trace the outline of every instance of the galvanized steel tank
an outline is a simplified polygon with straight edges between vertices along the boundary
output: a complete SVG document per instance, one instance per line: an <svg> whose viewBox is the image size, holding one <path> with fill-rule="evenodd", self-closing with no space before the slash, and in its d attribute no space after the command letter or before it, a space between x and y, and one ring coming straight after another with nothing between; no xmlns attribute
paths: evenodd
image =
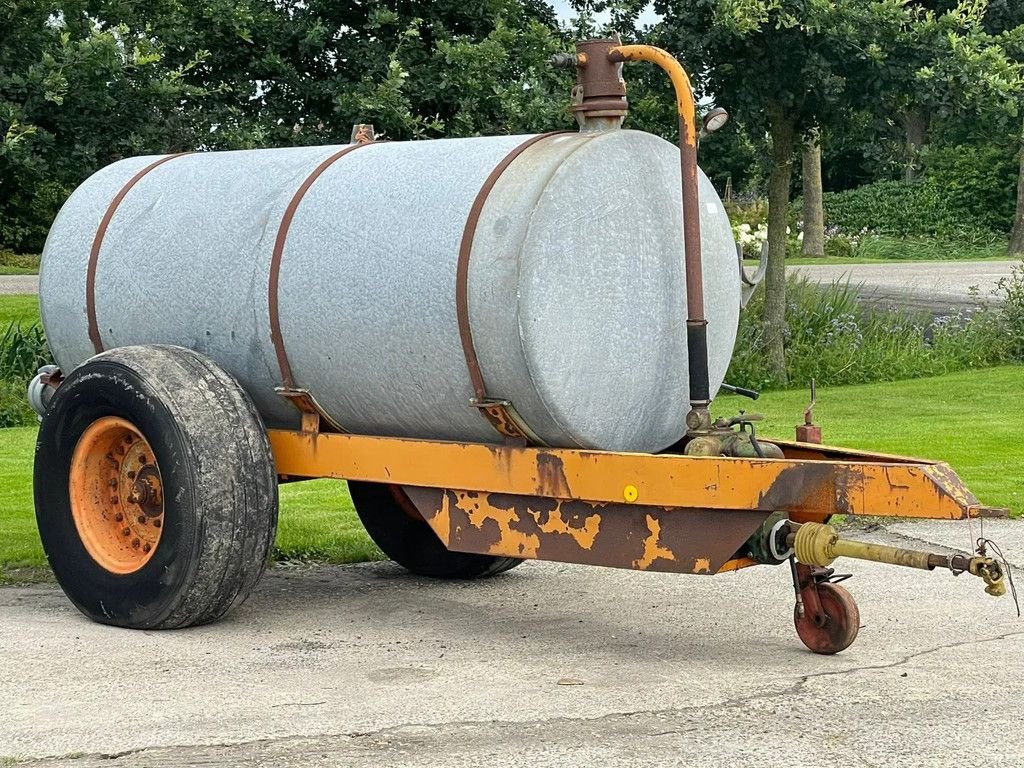
<svg viewBox="0 0 1024 768"><path fill-rule="evenodd" d="M212 357L241 381L270 426L294 426L298 412L274 390L286 380L273 337L272 309L293 386L308 389L332 420L350 432L496 443L502 437L476 407L456 312L456 275L461 245L469 257L465 287L473 346L489 396L508 400L536 436L549 445L631 451L660 451L682 437L688 404L685 289L682 256L679 151L670 143L644 132L608 130L532 137L512 136L245 151L127 159L102 169L77 189L57 216L44 251L39 292L44 326L58 364L68 372L101 349L134 344L172 343L190 347ZM740 305L739 269L730 225L719 197L703 173L700 182L703 261L712 391L718 391L732 354Z"/></svg>

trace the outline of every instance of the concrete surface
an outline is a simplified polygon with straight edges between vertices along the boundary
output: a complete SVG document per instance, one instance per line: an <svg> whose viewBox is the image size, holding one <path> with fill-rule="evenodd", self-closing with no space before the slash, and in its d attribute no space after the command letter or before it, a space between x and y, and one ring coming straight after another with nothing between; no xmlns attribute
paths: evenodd
<svg viewBox="0 0 1024 768"><path fill-rule="evenodd" d="M0 589L0 765L134 766L237 765L274 766L637 766L646 765L759 766L945 766L964 763L1015 766L1024 763L1024 623L1015 618L1012 600L987 597L978 579L852 563L850 587L860 603L863 627L855 646L835 657L805 653L794 633L788 569L761 567L718 577L686 577L531 563L496 579L473 583L434 583L404 575L390 563L272 571L248 603L218 625L167 633L120 631L89 623L51 586ZM971 539L966 523L908 524L861 534L894 543L940 542L963 546ZM1024 523L988 522L985 533L1024 558Z"/></svg>
<svg viewBox="0 0 1024 768"><path fill-rule="evenodd" d="M787 268L788 272L800 274L816 283L848 282L856 288L861 300L886 306L893 305L941 314L955 313L959 309L970 312L986 300L990 301L1000 279L1010 276L1012 267L1020 261L1002 261L974 262L957 261L941 262L905 262L838 265L806 265Z"/></svg>
<svg viewBox="0 0 1024 768"><path fill-rule="evenodd" d="M0 276L0 295L27 294L38 294L39 279L37 275L12 275L10 276Z"/></svg>

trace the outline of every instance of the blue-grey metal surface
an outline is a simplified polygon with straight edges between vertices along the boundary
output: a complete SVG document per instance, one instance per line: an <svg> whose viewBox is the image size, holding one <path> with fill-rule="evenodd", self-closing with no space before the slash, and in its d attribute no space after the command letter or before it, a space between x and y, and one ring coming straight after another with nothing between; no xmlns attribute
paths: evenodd
<svg viewBox="0 0 1024 768"><path fill-rule="evenodd" d="M678 149L647 133L613 130L549 137L527 150L505 171L488 198L476 229L469 275L469 308L477 351L490 395L510 399L528 425L549 444L621 450L661 450L680 438L688 402ZM499 437L470 402L473 393L461 348L454 301L457 254L471 205L488 175L526 136L374 144L342 157L313 184L295 213L280 264L280 322L297 385L308 389L331 417L349 430L374 434L485 441ZM294 425L296 412L273 391L282 382L271 340L267 296L271 253L286 207L300 185L338 146L200 154L177 157L150 172L127 194L110 222L99 256L95 288L98 325L106 348L141 343L175 343L197 349L220 363L243 383L270 425ZM44 251L40 290L43 319L58 363L67 372L91 356L85 308L85 280L90 247L103 213L121 186L154 158L135 158L105 168L83 184L60 211ZM717 391L731 356L739 310L739 270L727 217L710 183L701 176L702 227L712 389Z"/></svg>

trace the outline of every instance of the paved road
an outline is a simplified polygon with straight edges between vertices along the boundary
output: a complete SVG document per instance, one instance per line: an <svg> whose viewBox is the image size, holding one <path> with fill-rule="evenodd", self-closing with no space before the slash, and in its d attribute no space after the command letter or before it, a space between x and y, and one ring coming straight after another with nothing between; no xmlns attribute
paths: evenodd
<svg viewBox="0 0 1024 768"><path fill-rule="evenodd" d="M803 275L818 283L847 282L857 287L858 294L863 300L884 305L896 305L937 313L949 313L961 309L968 312L978 307L983 301L991 299L1000 279L1009 276L1013 266L1020 261L951 262L907 262L886 264L812 265L790 267L789 271Z"/></svg>
<svg viewBox="0 0 1024 768"><path fill-rule="evenodd" d="M0 276L0 295L23 294L33 294L38 293L38 275L17 275L15 276Z"/></svg>
<svg viewBox="0 0 1024 768"><path fill-rule="evenodd" d="M272 572L244 608L214 626L168 633L132 632L89 624L50 586L0 589L0 764L67 765L77 768L228 764L264 766L631 766L645 765L816 766L944 766L963 764L1020 765L1024 749L1024 623L1014 618L1011 601L988 598L976 579L856 564L851 585L861 604L863 629L856 645L835 658L803 652L793 632L787 570L763 567L721 577L683 577L532 563L489 582L442 584L405 576L389 563ZM965 523L902 526L873 534L891 542L931 541L961 544L969 539ZM1024 524L989 522L985 532L1017 555L1024 553Z"/></svg>

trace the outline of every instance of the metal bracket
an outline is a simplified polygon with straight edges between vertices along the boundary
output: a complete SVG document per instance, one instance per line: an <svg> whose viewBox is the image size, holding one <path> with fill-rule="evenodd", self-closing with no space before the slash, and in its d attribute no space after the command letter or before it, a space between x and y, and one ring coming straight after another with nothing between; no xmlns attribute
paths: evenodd
<svg viewBox="0 0 1024 768"><path fill-rule="evenodd" d="M507 442L524 446L530 443L544 445L539 437L530 430L518 414L510 400L497 398L471 399L470 405L481 410L483 414L491 423L498 432L505 436Z"/></svg>
<svg viewBox="0 0 1024 768"><path fill-rule="evenodd" d="M277 387L274 392L289 401L302 415L301 432L313 434L322 431L330 431L340 433L347 433L337 422L330 418L308 390L302 389L290 389L282 387ZM323 429L326 424L327 429Z"/></svg>

